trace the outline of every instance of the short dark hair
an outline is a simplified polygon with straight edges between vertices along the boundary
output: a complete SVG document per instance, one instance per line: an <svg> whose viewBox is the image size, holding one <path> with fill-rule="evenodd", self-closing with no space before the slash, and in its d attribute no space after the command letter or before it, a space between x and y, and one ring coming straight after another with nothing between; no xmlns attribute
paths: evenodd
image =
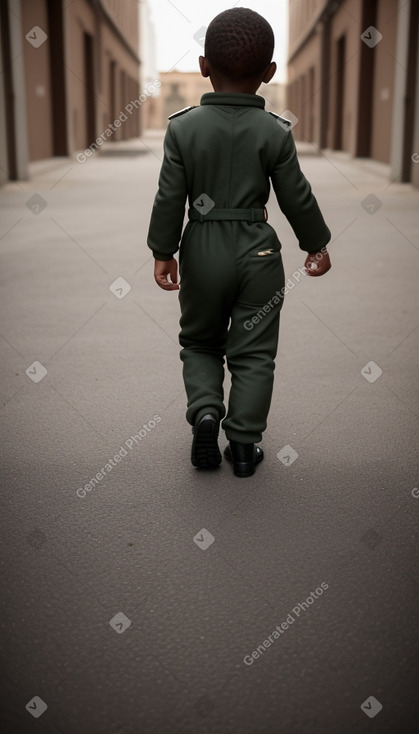
<svg viewBox="0 0 419 734"><path fill-rule="evenodd" d="M205 39L205 55L212 67L227 78L234 79L257 78L271 63L274 47L274 34L271 26L261 15L254 11L246 8L232 8L221 13L212 20L207 29Z"/></svg>

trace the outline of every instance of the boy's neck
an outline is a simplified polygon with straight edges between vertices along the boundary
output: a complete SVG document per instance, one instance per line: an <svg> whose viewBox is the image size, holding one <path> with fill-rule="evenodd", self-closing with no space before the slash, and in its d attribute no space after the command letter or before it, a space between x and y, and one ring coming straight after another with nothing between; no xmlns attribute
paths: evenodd
<svg viewBox="0 0 419 734"><path fill-rule="evenodd" d="M242 83L220 82L216 83L212 82L214 92L237 93L252 94L256 94L258 88L253 84L244 82Z"/></svg>
<svg viewBox="0 0 419 734"><path fill-rule="evenodd" d="M255 95L262 83L269 83L273 77L276 71L276 62L271 62L261 74L252 78L238 80L229 78L218 72L210 63L206 57L200 55L199 60L199 64L202 76L210 79L214 92L227 93L238 93Z"/></svg>

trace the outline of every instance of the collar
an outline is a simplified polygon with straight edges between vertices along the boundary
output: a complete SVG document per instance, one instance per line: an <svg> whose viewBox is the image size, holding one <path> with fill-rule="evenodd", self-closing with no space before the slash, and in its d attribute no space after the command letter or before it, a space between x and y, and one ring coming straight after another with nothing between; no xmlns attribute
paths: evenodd
<svg viewBox="0 0 419 734"><path fill-rule="evenodd" d="M264 109L265 107L265 100L262 96L255 94L240 93L220 92L209 92L202 95L200 103L202 105L211 104L220 105L239 106L258 107Z"/></svg>

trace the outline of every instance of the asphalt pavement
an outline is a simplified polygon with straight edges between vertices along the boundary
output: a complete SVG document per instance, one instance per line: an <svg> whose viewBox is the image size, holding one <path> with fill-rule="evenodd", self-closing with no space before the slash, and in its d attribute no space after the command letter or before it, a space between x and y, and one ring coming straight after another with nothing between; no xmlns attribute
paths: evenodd
<svg viewBox="0 0 419 734"><path fill-rule="evenodd" d="M271 411L262 443L266 457L252 478L237 479L226 460L217 471L201 472L190 465L191 428L185 419L186 403L178 345L179 296L156 287L146 235L162 157L162 135L156 133L106 149L82 162L69 158L33 166L31 181L9 183L0 190L2 503L2 731L7 733L86 734L347 734L416 732L418 720L418 530L418 307L419 191L389 178L387 166L326 151L303 150L300 161L332 232L330 272L320 279L301 275L305 257L273 197L268 204L269 220L281 239L288 289L281 315L280 338ZM228 442L221 431L220 449Z"/></svg>

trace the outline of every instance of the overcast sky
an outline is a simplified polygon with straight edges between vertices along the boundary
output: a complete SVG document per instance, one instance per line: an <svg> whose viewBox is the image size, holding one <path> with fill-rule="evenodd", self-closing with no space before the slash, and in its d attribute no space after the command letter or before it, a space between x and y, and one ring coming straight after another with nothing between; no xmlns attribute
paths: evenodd
<svg viewBox="0 0 419 734"><path fill-rule="evenodd" d="M203 52L202 45L193 37L203 28L207 27L213 17L224 10L234 7L244 7L252 9L264 16L272 26L275 36L275 48L273 60L278 64L278 71L273 80L281 82L286 80L286 66L288 23L288 0L256 0L256 2L228 2L221 0L211 0L211 2L200 0L148 0L157 38L157 63L159 71L168 71L174 68L181 71L199 71L198 58Z"/></svg>

